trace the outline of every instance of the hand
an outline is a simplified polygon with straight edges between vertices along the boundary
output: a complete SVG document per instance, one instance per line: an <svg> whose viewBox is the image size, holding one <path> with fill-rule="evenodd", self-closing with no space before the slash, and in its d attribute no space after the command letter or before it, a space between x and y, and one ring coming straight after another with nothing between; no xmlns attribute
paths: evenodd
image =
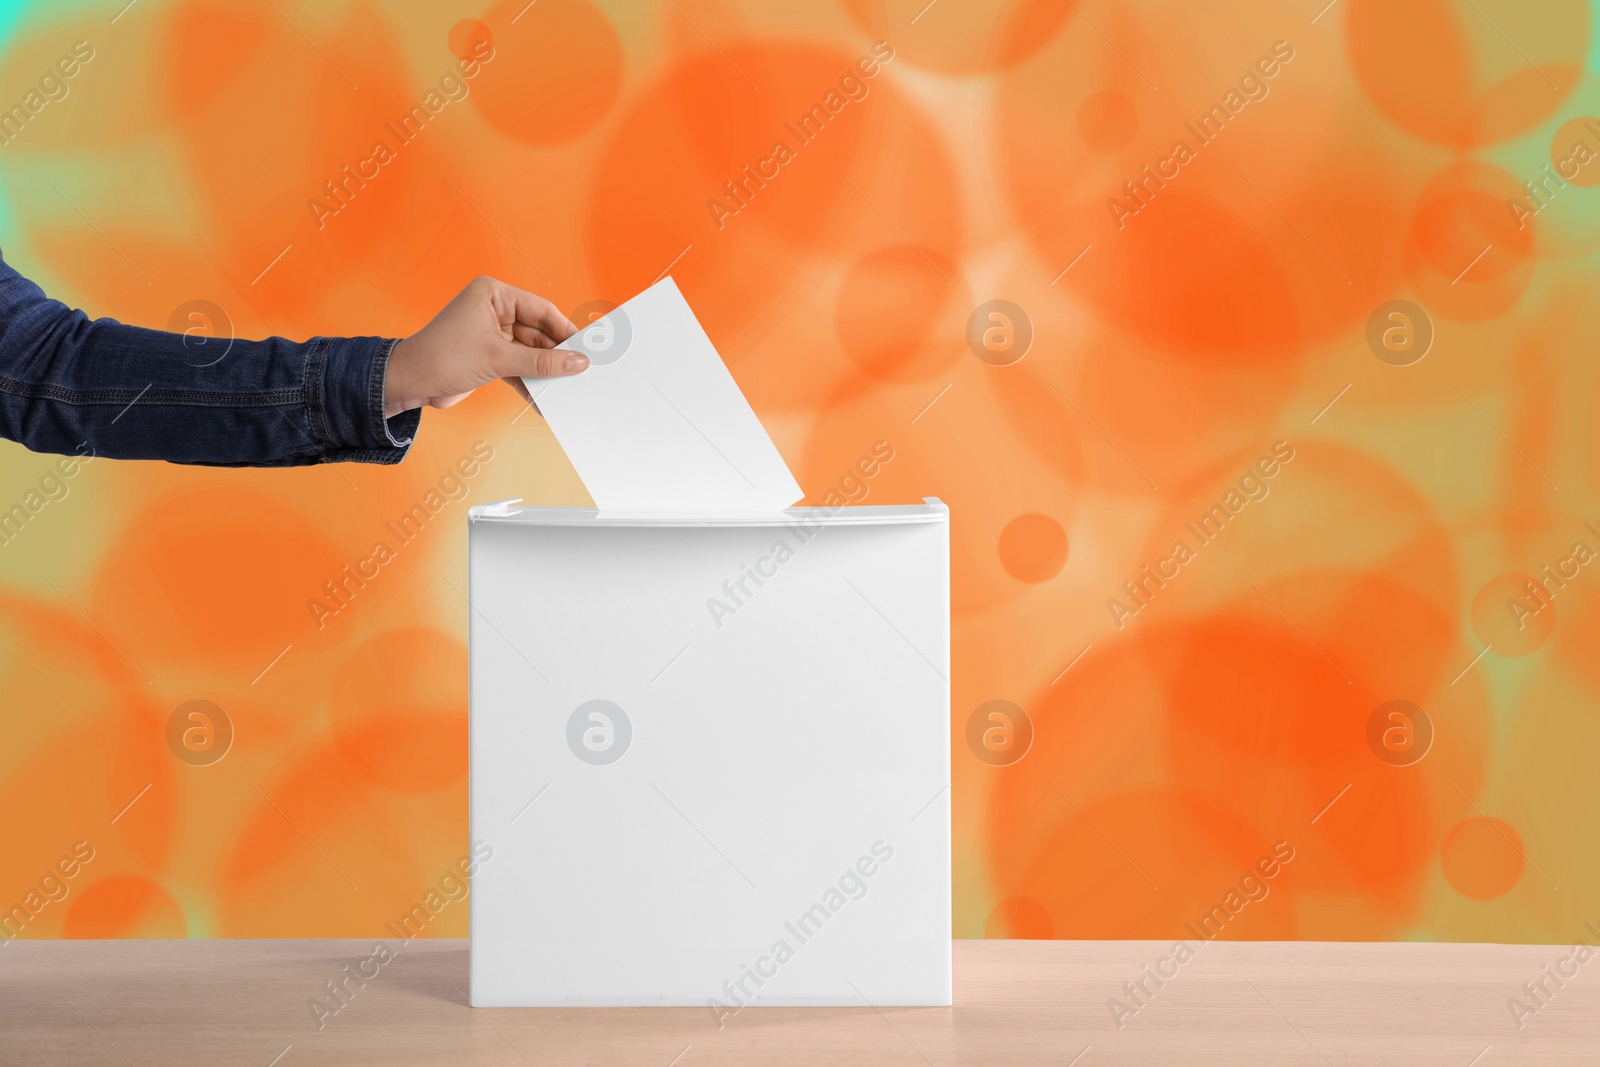
<svg viewBox="0 0 1600 1067"><path fill-rule="evenodd" d="M470 283L418 332L397 342L390 355L385 380L385 418L426 405L444 409L460 401L479 386L502 377L526 400L533 403L520 377L554 377L579 373L590 365L587 356L553 349L577 331L575 326L547 300L488 277L479 277Z"/></svg>

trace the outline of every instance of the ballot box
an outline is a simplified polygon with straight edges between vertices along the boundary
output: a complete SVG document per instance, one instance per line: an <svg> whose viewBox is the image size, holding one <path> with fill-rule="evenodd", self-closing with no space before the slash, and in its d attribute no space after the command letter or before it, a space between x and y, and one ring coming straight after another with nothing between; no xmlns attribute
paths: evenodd
<svg viewBox="0 0 1600 1067"><path fill-rule="evenodd" d="M720 1022L759 1006L951 1004L948 510L931 497L918 505L805 508L754 515L608 514L591 509L484 505L470 511L470 822L477 869L471 883L470 1001L475 1006L694 1006L709 1008Z"/></svg>

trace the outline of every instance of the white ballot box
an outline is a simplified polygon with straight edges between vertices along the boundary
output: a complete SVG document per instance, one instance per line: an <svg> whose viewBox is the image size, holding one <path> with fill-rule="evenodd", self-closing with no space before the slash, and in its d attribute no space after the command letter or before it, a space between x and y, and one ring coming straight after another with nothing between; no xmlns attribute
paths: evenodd
<svg viewBox="0 0 1600 1067"><path fill-rule="evenodd" d="M472 841L486 855L471 883L471 1001L474 1006L696 1006L709 1008L721 1023L748 1006L951 1004L948 510L932 497L920 505L805 508L752 516L610 515L590 509L488 505L470 509L470 796Z"/></svg>

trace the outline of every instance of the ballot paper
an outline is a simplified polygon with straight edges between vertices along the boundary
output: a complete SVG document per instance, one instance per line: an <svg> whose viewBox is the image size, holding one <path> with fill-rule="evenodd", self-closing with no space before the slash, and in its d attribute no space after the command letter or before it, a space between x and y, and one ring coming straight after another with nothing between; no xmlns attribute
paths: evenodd
<svg viewBox="0 0 1600 1067"><path fill-rule="evenodd" d="M784 510L804 494L673 280L669 276L593 323L579 323L580 331L557 347L587 354L592 366L574 377L522 379L598 508L609 513L764 514Z"/></svg>

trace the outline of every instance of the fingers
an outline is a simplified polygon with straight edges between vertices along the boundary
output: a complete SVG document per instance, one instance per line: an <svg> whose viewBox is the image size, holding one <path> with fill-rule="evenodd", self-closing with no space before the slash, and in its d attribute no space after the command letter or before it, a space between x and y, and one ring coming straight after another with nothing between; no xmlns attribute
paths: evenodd
<svg viewBox="0 0 1600 1067"><path fill-rule="evenodd" d="M502 327L511 327L514 332L517 325L535 328L559 344L576 332L576 326L549 301L532 293L516 288L494 279L489 279L491 297Z"/></svg>
<svg viewBox="0 0 1600 1067"><path fill-rule="evenodd" d="M507 342L503 345L497 369L502 377L526 377L547 378L573 375L588 369L589 359L584 354L551 348L531 347L525 344Z"/></svg>
<svg viewBox="0 0 1600 1067"><path fill-rule="evenodd" d="M532 347L541 348L554 348L558 342L539 328L517 322L512 324L511 329L513 339L519 343Z"/></svg>

